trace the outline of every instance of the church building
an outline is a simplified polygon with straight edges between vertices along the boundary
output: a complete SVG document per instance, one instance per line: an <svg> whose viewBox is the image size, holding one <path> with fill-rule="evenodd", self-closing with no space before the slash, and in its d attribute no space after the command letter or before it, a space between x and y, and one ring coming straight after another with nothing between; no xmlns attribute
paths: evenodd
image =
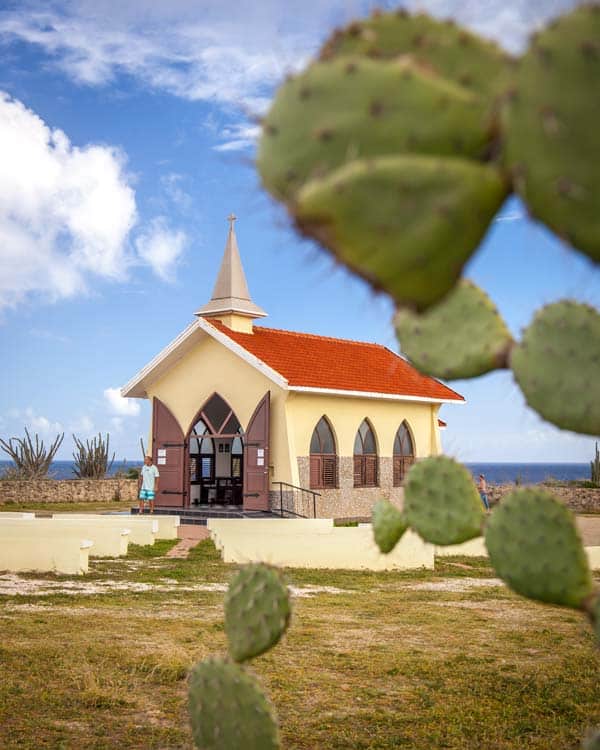
<svg viewBox="0 0 600 750"><path fill-rule="evenodd" d="M161 474L156 507L188 509L231 506L244 511L274 511L310 517L352 517L369 515L373 504L383 496L401 507L405 474L414 460L441 452L439 409L443 403L463 403L465 398L439 381L423 375L398 354L381 345L271 328L253 322L267 315L250 297L231 216L224 256L211 300L195 313L195 319L121 390L124 397L149 399L152 403L151 443L153 459Z"/></svg>

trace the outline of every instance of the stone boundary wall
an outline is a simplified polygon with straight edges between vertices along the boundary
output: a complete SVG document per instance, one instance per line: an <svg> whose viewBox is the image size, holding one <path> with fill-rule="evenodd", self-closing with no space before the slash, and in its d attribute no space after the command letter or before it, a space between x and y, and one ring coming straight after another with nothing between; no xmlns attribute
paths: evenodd
<svg viewBox="0 0 600 750"><path fill-rule="evenodd" d="M64 503L109 502L113 501L120 495L120 500L134 503L137 498L137 479L117 479L111 478L100 480L83 479L65 480L50 479L30 480L0 480L0 504L10 503L21 504L44 503Z"/></svg>
<svg viewBox="0 0 600 750"><path fill-rule="evenodd" d="M550 492L563 501L568 508L577 513L600 513L600 488L589 488L565 486L537 485L532 485L536 487L541 487ZM516 489L515 484L501 485L490 485L488 487L488 498L492 506L498 503L503 496Z"/></svg>

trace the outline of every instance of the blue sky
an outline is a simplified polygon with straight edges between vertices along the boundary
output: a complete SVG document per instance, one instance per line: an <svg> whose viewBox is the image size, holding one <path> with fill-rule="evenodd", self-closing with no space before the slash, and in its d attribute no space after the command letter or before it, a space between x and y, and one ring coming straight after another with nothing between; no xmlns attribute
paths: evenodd
<svg viewBox="0 0 600 750"><path fill-rule="evenodd" d="M66 436L60 457L71 457L71 431L82 437L108 430L118 457L137 458L139 437L148 433L148 403L120 400L117 390L189 323L195 310L209 299L224 247L229 212L236 212L238 239L252 296L269 314L267 325L377 342L398 349L391 324L392 304L342 269L314 245L295 236L282 209L263 192L252 164L256 122L285 73L301 67L332 28L371 8L371 3L349 0L298 2L84 1L76 2L0 3L0 352L3 364L0 397L0 437L22 434L25 425L47 438L64 429ZM600 305L599 270L527 218L523 206L513 198L503 208L466 272L491 294L516 336L540 305L568 296ZM496 373L477 380L452 384L468 398L465 406L445 406L441 414L450 424L443 436L446 451L465 461L587 461L593 453L593 439L559 431L541 421L525 404L509 373ZM525 0L424 0L407 4L464 22L514 51L523 47L527 31L573 3L567 0L531 4Z"/></svg>

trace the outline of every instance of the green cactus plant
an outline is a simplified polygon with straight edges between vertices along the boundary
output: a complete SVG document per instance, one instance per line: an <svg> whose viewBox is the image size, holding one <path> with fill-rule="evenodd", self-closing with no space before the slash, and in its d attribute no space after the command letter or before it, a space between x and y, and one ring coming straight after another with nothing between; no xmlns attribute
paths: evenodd
<svg viewBox="0 0 600 750"><path fill-rule="evenodd" d="M197 747L203 750L276 750L280 747L278 727L275 711L252 675L238 664L222 658L211 657L195 665L189 677L188 704L194 740ZM288 591L276 569L261 563L248 565L240 569L229 585L225 600L225 626L229 653L235 662L245 661L266 651L277 643L289 624L291 609Z"/></svg>
<svg viewBox="0 0 600 750"><path fill-rule="evenodd" d="M459 463L445 456L428 457L413 465L408 473L405 486L404 514L408 523L424 540L437 545L456 545L481 535L485 515L483 505L469 471Z"/></svg>
<svg viewBox="0 0 600 750"><path fill-rule="evenodd" d="M505 185L495 168L465 160L409 155L353 161L323 179L309 181L296 196L294 211L297 225L302 232L318 239L374 287L387 291L398 301L421 310L437 302L452 289L472 251L479 243L489 223L505 196Z"/></svg>
<svg viewBox="0 0 600 750"><path fill-rule="evenodd" d="M322 47L319 58L324 61L351 54L358 54L377 60L385 60L408 57L461 86L469 89L486 99L492 104L495 96L504 91L515 61L492 42L483 39L451 22L437 20L423 13L413 14L400 9L393 13L374 13L370 18L350 23L347 27L335 31Z"/></svg>
<svg viewBox="0 0 600 750"><path fill-rule="evenodd" d="M547 420L562 428L581 433L596 435L600 433L600 379L597 372L600 361L600 315L593 307L569 301L564 301L547 306L538 312L534 320L524 333L521 341L512 351L510 362L516 380L524 394L528 404Z"/></svg>
<svg viewBox="0 0 600 750"><path fill-rule="evenodd" d="M400 309L395 318L396 331L403 351L416 367L434 376L449 379L475 377L507 365L508 356L513 340L504 322L487 295L471 282L462 280L443 301L420 316L407 309Z"/></svg>
<svg viewBox="0 0 600 750"><path fill-rule="evenodd" d="M558 19L534 37L516 72L504 119L506 161L512 171L515 188L524 199L532 215L541 220L562 238L596 261L600 261L600 213L597 208L600 191L600 171L592 154L600 153L600 131L595 125L600 119L600 6L594 3L583 5Z"/></svg>
<svg viewBox="0 0 600 750"><path fill-rule="evenodd" d="M280 88L266 119L257 164L265 183L277 198L292 200L296 192L310 179L323 177L335 169L355 159L368 159L387 155L414 154L481 159L488 149L491 136L480 100L468 90L433 73L430 69L416 64L409 58L384 62L353 56L324 63L316 62L299 76L291 78Z"/></svg>
<svg viewBox="0 0 600 750"><path fill-rule="evenodd" d="M582 750L600 750L600 729L593 729L589 730L581 745Z"/></svg>
<svg viewBox="0 0 600 750"><path fill-rule="evenodd" d="M591 575L583 546L570 511L548 491L534 488L516 490L509 494L491 516L485 532L486 544L492 565L500 577L518 593L535 600L581 609L593 590Z"/></svg>
<svg viewBox="0 0 600 750"><path fill-rule="evenodd" d="M278 571L263 564L251 564L242 568L231 582L225 598L225 630L228 640L229 651L234 661L241 662L262 654L277 643L287 628L291 613L288 591L282 581Z"/></svg>
<svg viewBox="0 0 600 750"><path fill-rule="evenodd" d="M274 710L254 678L238 665L223 659L211 657L197 665L190 674L188 705L194 741L197 747L206 750L276 750L280 747L278 727Z"/></svg>
<svg viewBox="0 0 600 750"><path fill-rule="evenodd" d="M590 462L591 479L592 483L600 486L600 452L598 448L598 444L596 441L595 446L595 456L594 460Z"/></svg>
<svg viewBox="0 0 600 750"><path fill-rule="evenodd" d="M408 528L408 523L403 513L389 501L381 499L375 504L372 511L372 523L374 535L374 539L381 552L385 554L391 552Z"/></svg>

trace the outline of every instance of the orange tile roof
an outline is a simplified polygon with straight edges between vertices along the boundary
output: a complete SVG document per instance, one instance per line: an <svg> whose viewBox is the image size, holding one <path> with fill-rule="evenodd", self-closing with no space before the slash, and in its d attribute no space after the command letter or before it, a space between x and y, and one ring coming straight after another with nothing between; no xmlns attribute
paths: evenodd
<svg viewBox="0 0 600 750"><path fill-rule="evenodd" d="M222 333L284 377L291 386L297 386L411 396L425 398L464 401L462 396L435 379L422 374L400 356L382 345L254 326L252 334L233 331L215 319L204 319Z"/></svg>

